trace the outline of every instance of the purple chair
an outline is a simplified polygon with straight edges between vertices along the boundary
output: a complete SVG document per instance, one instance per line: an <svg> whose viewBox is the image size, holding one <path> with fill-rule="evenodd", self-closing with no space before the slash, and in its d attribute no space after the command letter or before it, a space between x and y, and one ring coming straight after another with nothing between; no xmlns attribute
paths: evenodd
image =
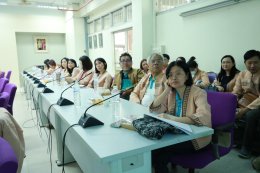
<svg viewBox="0 0 260 173"><path fill-rule="evenodd" d="M3 107L7 109L8 102L10 97L9 93L5 92L1 92L3 93L0 93L0 107Z"/></svg>
<svg viewBox="0 0 260 173"><path fill-rule="evenodd" d="M212 82L217 78L217 74L214 72L208 72L208 74L207 72L210 83L214 83Z"/></svg>
<svg viewBox="0 0 260 173"><path fill-rule="evenodd" d="M4 78L5 74L6 73L2 71L0 74L0 78Z"/></svg>
<svg viewBox="0 0 260 173"><path fill-rule="evenodd" d="M230 93L214 92L208 92L207 95L208 101L211 106L212 122L212 128L214 129L214 133L212 137L212 143L200 150L192 153L184 154L173 155L170 161L174 164L179 165L185 168L189 168L189 173L194 173L195 169L199 169L203 168L215 160L229 153L232 148L233 142L233 129L235 118L235 114L237 103L236 96ZM230 134L230 145L227 147L225 147L218 145L218 135L222 132L226 132Z"/></svg>
<svg viewBox="0 0 260 173"><path fill-rule="evenodd" d="M13 103L15 96L17 88L18 87L14 84L8 83L5 85L4 92L5 92L9 93L10 97L7 105L7 109L10 113L11 114L13 115Z"/></svg>
<svg viewBox="0 0 260 173"><path fill-rule="evenodd" d="M10 79L12 71L9 70L6 75L6 77L10 82Z"/></svg>
<svg viewBox="0 0 260 173"><path fill-rule="evenodd" d="M0 172L3 173L16 173L18 168L18 161L13 149L9 143L4 139L0 137Z"/></svg>
<svg viewBox="0 0 260 173"><path fill-rule="evenodd" d="M10 81L9 80L5 78L0 78L0 93L3 92L4 89L6 84Z"/></svg>

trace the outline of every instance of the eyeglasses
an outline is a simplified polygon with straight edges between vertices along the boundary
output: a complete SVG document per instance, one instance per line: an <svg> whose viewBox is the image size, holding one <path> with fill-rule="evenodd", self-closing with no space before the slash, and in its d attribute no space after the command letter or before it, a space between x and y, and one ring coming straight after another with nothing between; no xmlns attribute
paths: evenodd
<svg viewBox="0 0 260 173"><path fill-rule="evenodd" d="M128 63L132 61L130 59L126 59L124 60L120 60L120 63Z"/></svg>
<svg viewBox="0 0 260 173"><path fill-rule="evenodd" d="M156 63L159 64L163 63L163 60L151 60L151 63L154 64Z"/></svg>

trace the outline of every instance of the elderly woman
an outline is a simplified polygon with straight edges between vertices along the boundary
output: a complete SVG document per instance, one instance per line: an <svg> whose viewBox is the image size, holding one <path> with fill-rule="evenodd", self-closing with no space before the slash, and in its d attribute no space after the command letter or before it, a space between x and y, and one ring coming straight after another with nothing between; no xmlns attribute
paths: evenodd
<svg viewBox="0 0 260 173"><path fill-rule="evenodd" d="M151 56L148 60L149 65L150 69L150 73L146 74L141 80L135 88L133 92L131 93L130 97L130 101L136 102L148 107L158 95L159 91L159 89L166 80L165 74L162 72L163 68L163 57L160 55L155 53L151 55Z"/></svg>
<svg viewBox="0 0 260 173"><path fill-rule="evenodd" d="M170 63L166 70L166 77L167 79L164 85L164 90L161 90L161 94L156 98L150 106L150 110L161 114L157 115L163 118L178 122L200 126L206 126L211 127L211 114L210 107L207 101L207 96L205 91L196 86L192 85L192 80L189 68L185 62L181 61L175 61ZM156 172L159 173L168 173L167 165L170 160L170 156L171 156L175 153L186 153L201 149L209 144L211 140L211 136L200 138L194 140L181 143L152 151L152 162Z"/></svg>

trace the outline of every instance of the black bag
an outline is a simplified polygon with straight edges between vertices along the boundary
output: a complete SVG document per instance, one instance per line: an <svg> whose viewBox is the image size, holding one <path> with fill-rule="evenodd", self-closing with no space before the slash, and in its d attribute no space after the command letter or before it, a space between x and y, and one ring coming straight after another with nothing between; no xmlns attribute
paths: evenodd
<svg viewBox="0 0 260 173"><path fill-rule="evenodd" d="M151 117L147 116L146 116L143 118L137 119L132 122L134 127L137 131L138 133L147 138L152 139L161 139L164 134L169 131L169 132L173 132L175 131L175 127L174 127L169 124Z"/></svg>

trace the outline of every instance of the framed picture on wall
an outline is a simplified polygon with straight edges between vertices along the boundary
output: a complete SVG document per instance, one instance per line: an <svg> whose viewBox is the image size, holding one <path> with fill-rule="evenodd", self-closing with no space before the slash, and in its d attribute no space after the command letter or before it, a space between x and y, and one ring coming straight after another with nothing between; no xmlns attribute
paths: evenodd
<svg viewBox="0 0 260 173"><path fill-rule="evenodd" d="M88 39L89 43L89 49L92 49L93 48L92 43L92 36L90 36L88 37L89 41Z"/></svg>
<svg viewBox="0 0 260 173"><path fill-rule="evenodd" d="M100 33L98 34L99 44L99 48L103 48L103 37L102 33Z"/></svg>
<svg viewBox="0 0 260 173"><path fill-rule="evenodd" d="M97 35L94 35L93 37L94 45L95 50L97 47Z"/></svg>
<svg viewBox="0 0 260 173"><path fill-rule="evenodd" d="M47 38L43 36L35 36L34 39L34 47L36 52L39 53L44 53L48 52L48 45Z"/></svg>

